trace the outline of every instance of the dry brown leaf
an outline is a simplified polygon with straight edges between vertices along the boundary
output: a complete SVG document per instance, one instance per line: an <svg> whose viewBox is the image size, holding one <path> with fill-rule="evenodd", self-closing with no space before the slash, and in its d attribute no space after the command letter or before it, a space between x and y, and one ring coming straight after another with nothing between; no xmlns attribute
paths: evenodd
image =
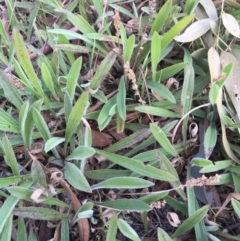
<svg viewBox="0 0 240 241"><path fill-rule="evenodd" d="M111 136L105 133L93 130L92 131L92 146L95 147L101 148L109 145L112 143L113 139Z"/></svg>
<svg viewBox="0 0 240 241"><path fill-rule="evenodd" d="M54 235L54 241L60 241L61 239L60 230L61 224L60 222L55 230Z"/></svg>

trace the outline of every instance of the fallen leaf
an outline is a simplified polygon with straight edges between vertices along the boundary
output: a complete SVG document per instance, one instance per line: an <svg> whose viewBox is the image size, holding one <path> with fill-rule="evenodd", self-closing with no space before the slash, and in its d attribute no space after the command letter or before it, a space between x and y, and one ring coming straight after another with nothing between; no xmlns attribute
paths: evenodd
<svg viewBox="0 0 240 241"><path fill-rule="evenodd" d="M109 145L112 143L113 139L111 136L105 133L93 130L92 131L92 146L95 147L101 148Z"/></svg>

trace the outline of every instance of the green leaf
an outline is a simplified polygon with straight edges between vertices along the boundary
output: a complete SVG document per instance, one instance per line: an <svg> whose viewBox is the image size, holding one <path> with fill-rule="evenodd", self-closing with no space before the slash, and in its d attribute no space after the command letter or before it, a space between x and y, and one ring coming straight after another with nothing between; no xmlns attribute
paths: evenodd
<svg viewBox="0 0 240 241"><path fill-rule="evenodd" d="M20 187L8 187L7 189L10 194L20 199L23 199L30 202L33 202L33 200L31 197L34 191L26 188ZM72 206L56 198L49 196L50 197L44 196L42 197L44 198L40 197L39 196L38 201L43 204L49 205L53 205L63 207L70 208L71 210Z"/></svg>
<svg viewBox="0 0 240 241"><path fill-rule="evenodd" d="M132 172L128 170L124 170L106 169L97 169L99 170L94 170L86 171L86 176L91 179L96 180L103 180L115 177L122 177L129 176ZM1 188L1 184L0 186Z"/></svg>
<svg viewBox="0 0 240 241"><path fill-rule="evenodd" d="M205 158L208 159L210 157L215 146L217 141L217 131L215 123L211 123L208 127L204 137L204 146Z"/></svg>
<svg viewBox="0 0 240 241"><path fill-rule="evenodd" d="M158 94L161 99L161 97L165 99L166 99L171 102L174 103L176 103L176 100L171 91L166 87L162 84L155 82L151 81L147 81L147 87L149 88L157 94Z"/></svg>
<svg viewBox="0 0 240 241"><path fill-rule="evenodd" d="M70 228L68 223L68 219L66 218L65 217L62 221L61 225L61 229L60 233L61 237L61 241L70 241L70 232L69 234Z"/></svg>
<svg viewBox="0 0 240 241"><path fill-rule="evenodd" d="M96 70L95 74L91 80L90 89L94 91L98 90L99 87L101 83L108 73L112 67L116 60L116 58L118 54L113 50L109 52L101 63Z"/></svg>
<svg viewBox="0 0 240 241"><path fill-rule="evenodd" d="M85 146L78 146L78 147L74 149L72 153L65 159L68 160L74 160L72 159L78 160L88 158L95 154L95 150L91 147Z"/></svg>
<svg viewBox="0 0 240 241"><path fill-rule="evenodd" d="M131 35L127 40L125 44L123 46L123 55L124 63L129 62L130 62L132 55L134 47L135 39L135 35Z"/></svg>
<svg viewBox="0 0 240 241"><path fill-rule="evenodd" d="M3 90L4 91L4 95L8 101L12 103L18 109L20 109L23 103L21 96L18 89L17 88L6 75L4 72L0 71L0 86ZM11 75L10 78L13 78Z"/></svg>
<svg viewBox="0 0 240 241"><path fill-rule="evenodd" d="M76 130L78 125L82 118L85 110L87 106L88 100L89 95L88 92L83 92L78 100L74 106L72 110L68 119L67 124L65 138L65 148L70 139Z"/></svg>
<svg viewBox="0 0 240 241"><path fill-rule="evenodd" d="M117 225L122 234L128 238L134 241L141 241L141 240L134 229L124 220L122 219L118 219L117 221Z"/></svg>
<svg viewBox="0 0 240 241"><path fill-rule="evenodd" d="M13 221L13 215L9 215L5 224L3 232L2 232L0 237L0 241L11 241L12 228L14 227L12 227Z"/></svg>
<svg viewBox="0 0 240 241"><path fill-rule="evenodd" d="M156 78L158 82L163 81L161 80L165 80L173 76L182 70L187 64L188 63L177 63L179 64L175 64L160 70L156 72ZM147 80L147 82L152 80L152 77L149 77Z"/></svg>
<svg viewBox="0 0 240 241"><path fill-rule="evenodd" d="M82 191L90 193L92 192L91 188L88 182L79 168L77 168L77 166L71 163L66 162L65 165L65 169L64 174L68 182L75 188Z"/></svg>
<svg viewBox="0 0 240 241"><path fill-rule="evenodd" d="M235 199L232 198L231 200L231 204L232 204L234 210L238 216L239 218L240 216L240 202Z"/></svg>
<svg viewBox="0 0 240 241"><path fill-rule="evenodd" d="M110 160L114 163L132 171L141 175L157 179L158 180L172 181L177 179L175 177L168 173L158 169L150 165L145 165L141 162L135 159L129 158L115 154L106 152L107 151L101 151L96 149L96 153L97 153L105 157Z"/></svg>
<svg viewBox="0 0 240 241"><path fill-rule="evenodd" d="M20 133L20 130L18 122L9 114L2 109L0 107L0 130L5 131L3 132L7 132L10 131L8 132Z"/></svg>
<svg viewBox="0 0 240 241"><path fill-rule="evenodd" d="M117 228L117 216L115 213L110 220L109 222L109 226L107 232L106 241L114 241L116 240Z"/></svg>
<svg viewBox="0 0 240 241"><path fill-rule="evenodd" d="M43 189L47 190L47 184L45 174L43 169L40 163L38 162L40 161L33 160L31 167L31 175L33 182L34 185L39 186L40 184L40 187L45 188Z"/></svg>
<svg viewBox="0 0 240 241"><path fill-rule="evenodd" d="M232 165L232 160L225 160L223 161L218 161L207 166L202 168L200 171L200 173L206 173L215 172L226 168Z"/></svg>
<svg viewBox="0 0 240 241"><path fill-rule="evenodd" d="M156 74L157 66L158 64L161 51L161 41L160 37L157 32L154 32L152 37L151 46L151 57L152 71L153 81L156 81Z"/></svg>
<svg viewBox="0 0 240 241"><path fill-rule="evenodd" d="M72 102L73 102L75 91L78 81L80 75L80 71L82 66L82 57L79 57L73 64L71 68L70 69L69 75L68 75L66 88L69 94L71 101Z"/></svg>
<svg viewBox="0 0 240 241"><path fill-rule="evenodd" d="M120 78L119 86L118 86L117 103L117 109L118 113L123 121L124 120L126 119L126 89L125 84L123 76L122 78Z"/></svg>
<svg viewBox="0 0 240 241"><path fill-rule="evenodd" d="M157 15L152 24L151 30L149 35L151 36L155 31L157 32L161 31L163 27L167 20L172 8L172 0L167 0L164 5L160 8L160 10Z"/></svg>
<svg viewBox="0 0 240 241"><path fill-rule="evenodd" d="M43 91L41 87L37 76L32 65L28 52L25 46L25 44L23 38L19 32L15 27L13 30L13 37L14 45L16 52L17 57L20 64L21 65L32 84L36 91L39 97L44 98L45 96Z"/></svg>
<svg viewBox="0 0 240 241"><path fill-rule="evenodd" d="M134 177L114 177L116 178L111 178L91 186L91 190L106 188L112 189L110 188L122 189L141 188L149 187L154 185L155 184L151 182L140 178Z"/></svg>
<svg viewBox="0 0 240 241"><path fill-rule="evenodd" d="M42 106L43 100L41 99L39 100L34 102L29 109L28 112L29 113L24 113L27 115L25 120L25 117L22 117L24 118L19 120L22 122L20 122L22 130L23 131L24 131L25 142L26 148L30 149L32 144L32 138L33 130L35 126L34 125L33 114L33 110L35 109L39 111L41 111L40 110ZM27 112L27 110L23 110L23 111Z"/></svg>
<svg viewBox="0 0 240 241"><path fill-rule="evenodd" d="M205 206L204 206L195 212L184 221L177 229L171 237L171 238L175 238L185 233L197 224L204 218L207 213L209 209L209 206L207 205Z"/></svg>
<svg viewBox="0 0 240 241"><path fill-rule="evenodd" d="M12 184L20 182L30 178L32 176L29 174L20 176L5 177L1 177L0 180L0 188L2 188L12 185Z"/></svg>
<svg viewBox="0 0 240 241"><path fill-rule="evenodd" d="M216 84L214 84L211 88L209 94L209 100L212 105L216 104L218 96L220 89L218 85Z"/></svg>
<svg viewBox="0 0 240 241"><path fill-rule="evenodd" d="M168 195L169 192L167 191L158 191L160 192L155 192L139 198L139 200L140 200L148 204L150 204L164 198Z"/></svg>
<svg viewBox="0 0 240 241"><path fill-rule="evenodd" d="M179 177L177 172L173 166L173 165L163 153L159 152L159 157L161 162L161 166L160 167L162 170L167 172L175 176L176 180L177 181L171 181L170 183L172 187L176 189L176 190L183 199L186 200L186 196L184 192L181 188L179 188L181 185L181 181L180 183Z"/></svg>
<svg viewBox="0 0 240 241"><path fill-rule="evenodd" d="M12 212L12 211L16 205L18 203L19 199L11 195L6 199L5 200L0 209L0 221L1 219L0 226L0 233L2 233L4 226ZM25 187L29 187L32 183L28 181L26 181L20 186Z"/></svg>
<svg viewBox="0 0 240 241"><path fill-rule="evenodd" d="M16 208L13 210L13 214L20 217L29 218L35 220L48 220L55 221L60 220L64 218L68 218L72 216L69 214L61 213L56 211L52 209L40 207L22 207L20 208Z"/></svg>
<svg viewBox="0 0 240 241"><path fill-rule="evenodd" d="M196 157L192 159L192 164L199 166L204 167L208 166L212 164L212 161L202 158Z"/></svg>
<svg viewBox="0 0 240 241"><path fill-rule="evenodd" d="M158 241L172 241L172 239L170 237L163 229L159 228L158 229L158 234L157 232L158 236Z"/></svg>
<svg viewBox="0 0 240 241"><path fill-rule="evenodd" d="M19 217L18 220L17 236L17 241L23 241L28 240L27 237L26 227L24 219L21 217Z"/></svg>
<svg viewBox="0 0 240 241"><path fill-rule="evenodd" d="M163 36L162 41L162 49L164 49L169 44L173 41L174 37L178 35L192 20L192 19L196 16L192 14L185 17L176 24Z"/></svg>
<svg viewBox="0 0 240 241"><path fill-rule="evenodd" d="M112 109L115 104L116 106L117 96L118 95L115 95L106 102L100 112L98 118L98 123L100 131L102 131L108 124L111 120L112 116L109 113L111 109Z"/></svg>
<svg viewBox="0 0 240 241"><path fill-rule="evenodd" d="M163 117L176 118L180 118L181 116L180 114L167 110L163 108L151 106L144 105L146 106L141 106L135 107L135 110L140 111L138 112L146 113L150 115L158 116Z"/></svg>
<svg viewBox="0 0 240 241"><path fill-rule="evenodd" d="M161 128L160 128L156 125L151 123L150 126L151 131L153 135L155 138L159 143L167 152L175 157L179 156L178 155L178 154L174 148L171 144L165 133L163 132Z"/></svg>
<svg viewBox="0 0 240 241"><path fill-rule="evenodd" d="M190 14L194 12L196 8L200 1L201 0L187 0L184 6L184 13Z"/></svg>
<svg viewBox="0 0 240 241"><path fill-rule="evenodd" d="M235 62L231 62L229 63L223 68L221 72L223 77L216 81L216 83L219 87L220 88L224 87L223 86L230 77L233 71L234 63ZM221 59L225 58L221 56Z"/></svg>
<svg viewBox="0 0 240 241"><path fill-rule="evenodd" d="M26 101L22 106L19 113L19 117L20 129L21 135L23 139L24 144L27 145L26 131L25 127L26 129L26 120L28 115L29 105L29 101ZM27 146L26 146L27 148L29 147Z"/></svg>
<svg viewBox="0 0 240 241"><path fill-rule="evenodd" d="M136 199L120 199L118 200L102 202L96 202L93 204L100 206L113 209L115 210L128 211L149 211L151 210L150 206L146 204L146 203Z"/></svg>
<svg viewBox="0 0 240 241"><path fill-rule="evenodd" d="M47 152L51 150L57 146L58 145L64 142L65 140L65 138L57 137L53 137L49 139L48 139L45 144L44 149L45 152Z"/></svg>
<svg viewBox="0 0 240 241"><path fill-rule="evenodd" d="M42 78L44 82L48 88L51 92L52 94L56 95L56 94L55 90L54 85L51 74L45 63L44 62L41 64L41 68Z"/></svg>
<svg viewBox="0 0 240 241"><path fill-rule="evenodd" d="M39 131L42 137L45 141L49 140L51 138L51 134L45 121L43 117L40 113L35 107L32 112L33 119L37 128Z"/></svg>
<svg viewBox="0 0 240 241"><path fill-rule="evenodd" d="M20 175L19 170L19 166L14 152L10 142L9 141L7 135L4 135L2 142L2 146L5 156L4 154L4 159L8 166L10 166L10 167L12 171L15 176L19 176Z"/></svg>

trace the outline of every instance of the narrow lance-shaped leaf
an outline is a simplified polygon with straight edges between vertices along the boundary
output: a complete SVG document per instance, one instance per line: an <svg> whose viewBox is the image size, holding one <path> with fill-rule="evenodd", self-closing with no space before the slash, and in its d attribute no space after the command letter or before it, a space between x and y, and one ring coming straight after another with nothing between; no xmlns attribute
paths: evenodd
<svg viewBox="0 0 240 241"><path fill-rule="evenodd" d="M159 60L159 58L161 50L161 41L160 37L157 32L154 32L152 37L151 46L151 60L153 76L153 81L156 81L156 73L157 67Z"/></svg>
<svg viewBox="0 0 240 241"><path fill-rule="evenodd" d="M205 132L204 142L204 146L205 158L208 159L210 157L215 146L217 141L217 131L215 123L211 123L207 129L206 134Z"/></svg>
<svg viewBox="0 0 240 241"><path fill-rule="evenodd" d="M7 136L6 134L3 138L2 143L2 147L4 151L4 158L6 162L10 167L12 171L15 176L19 176L20 175L19 171L19 167L15 154L11 145Z"/></svg>
<svg viewBox="0 0 240 241"><path fill-rule="evenodd" d="M88 92L83 92L73 108L68 119L67 124L65 138L65 147L66 149L66 145L69 141L72 136L76 130L79 123L80 122L86 108L88 100Z"/></svg>
<svg viewBox="0 0 240 241"><path fill-rule="evenodd" d="M120 80L118 89L117 100L117 107L118 113L123 121L124 120L126 119L126 89L125 84L123 76Z"/></svg>
<svg viewBox="0 0 240 241"><path fill-rule="evenodd" d="M131 35L127 40L125 44L123 45L124 49L123 51L124 51L123 55L124 59L124 63L129 62L131 59L134 47L135 41L135 35Z"/></svg>
<svg viewBox="0 0 240 241"><path fill-rule="evenodd" d="M118 219L117 224L118 227L123 235L134 241L141 241L141 240L136 232L126 221L122 219Z"/></svg>
<svg viewBox="0 0 240 241"><path fill-rule="evenodd" d="M96 205L104 207L109 208L116 210L119 210L124 211L122 210L129 211L149 211L151 210L150 206L145 203L145 202L135 199L120 199L118 200L109 201L103 202L95 202L95 206Z"/></svg>
<svg viewBox="0 0 240 241"><path fill-rule="evenodd" d="M181 20L176 24L164 35L162 39L161 44L162 49L163 49L169 44L173 41L174 37L175 37L190 23L194 17L194 15L189 15L187 16Z"/></svg>
<svg viewBox="0 0 240 241"><path fill-rule="evenodd" d="M75 90L79 77L81 68L82 66L82 57L79 57L73 64L71 68L67 79L67 83L66 88L69 94L71 101L73 101Z"/></svg>
<svg viewBox="0 0 240 241"><path fill-rule="evenodd" d="M138 188L142 188L149 187L155 185L151 182L140 178L134 177L114 177L116 178L111 178L96 184L91 186L91 188L92 190L104 188L110 188L125 189Z"/></svg>
<svg viewBox="0 0 240 241"><path fill-rule="evenodd" d="M15 133L19 133L20 131L19 125L17 121L8 113L4 111L4 110L0 108L0 130L5 131L13 132Z"/></svg>
<svg viewBox="0 0 240 241"><path fill-rule="evenodd" d="M25 46L25 44L23 38L19 32L16 28L14 28L13 33L13 39L17 57L19 62L24 70L29 79L32 83L33 86L36 90L39 97L44 97L45 96L43 91L39 83L39 81L36 74L34 70L28 54L28 52Z"/></svg>
<svg viewBox="0 0 240 241"><path fill-rule="evenodd" d="M178 155L178 154L174 148L171 144L169 140L165 134L162 130L162 129L158 127L158 126L154 124L150 124L150 128L152 133L155 138L159 143L167 152L175 157L179 156Z"/></svg>
<svg viewBox="0 0 240 241"><path fill-rule="evenodd" d="M194 225L198 223L204 218L207 213L209 209L209 206L204 206L195 212L184 221L177 229L171 237L174 238L178 237L180 235L185 233L193 227L194 227Z"/></svg>
<svg viewBox="0 0 240 241"><path fill-rule="evenodd" d="M70 235L69 231L70 231L68 220L69 219L65 218L62 220L61 227L61 233L60 231L61 237L61 241L69 241L70 239Z"/></svg>
<svg viewBox="0 0 240 241"><path fill-rule="evenodd" d="M115 154L104 151L101 151L96 149L96 152L101 155L112 161L114 163L141 175L157 179L157 180L161 180L172 181L177 179L172 175L159 169L154 167L150 165L145 165L141 162L135 159L129 158Z"/></svg>
<svg viewBox="0 0 240 241"><path fill-rule="evenodd" d="M118 215L114 214L109 223L109 226L107 232L106 241L111 241L115 240L117 232L117 216Z"/></svg>
<svg viewBox="0 0 240 241"><path fill-rule="evenodd" d="M40 207L22 207L20 208L16 208L13 210L13 214L21 217L28 218L36 220L50 220L54 221L63 219L64 218L68 218L72 216L69 214L61 213L56 211L52 209Z"/></svg>
<svg viewBox="0 0 240 241"><path fill-rule="evenodd" d="M172 241L172 239L170 237L163 229L159 228L158 229L158 241Z"/></svg>
<svg viewBox="0 0 240 241"><path fill-rule="evenodd" d="M19 199L11 195L6 199L0 209L0 221L1 219L0 226L0 233L2 233L4 226L8 218L11 214L12 211L17 203L18 203ZM27 181L20 185L23 187L30 187L30 186L32 183L33 182Z"/></svg>
<svg viewBox="0 0 240 241"><path fill-rule="evenodd" d="M108 73L112 67L116 60L116 58L118 54L115 50L113 50L109 52L101 63L98 67L94 76L93 75L93 79L91 81L90 88L94 91L96 91L99 87L102 81Z"/></svg>
<svg viewBox="0 0 240 241"><path fill-rule="evenodd" d="M21 96L18 89L17 88L7 77L1 70L0 73L0 86L3 90L4 91L4 95L8 101L15 105L17 109L20 109L23 103ZM13 76L9 77L12 78L12 77Z"/></svg>
<svg viewBox="0 0 240 241"><path fill-rule="evenodd" d="M164 5L160 8L160 10L157 15L152 24L151 30L149 35L151 36L155 31L158 32L161 30L166 22L170 12L172 8L172 0L167 0Z"/></svg>

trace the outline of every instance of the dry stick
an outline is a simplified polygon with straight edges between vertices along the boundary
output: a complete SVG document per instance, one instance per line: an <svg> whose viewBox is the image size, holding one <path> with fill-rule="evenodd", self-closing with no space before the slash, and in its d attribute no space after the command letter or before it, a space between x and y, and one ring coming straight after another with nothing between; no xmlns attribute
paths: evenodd
<svg viewBox="0 0 240 241"><path fill-rule="evenodd" d="M87 218L83 218L85 219L79 219L77 222L79 233L79 237L80 241L89 241L90 235L90 228L89 223ZM70 197L72 201L74 208L75 212L77 212L81 207L82 206L80 202L77 198L76 196L69 187L67 183L62 179L60 179L59 183L62 185Z"/></svg>

